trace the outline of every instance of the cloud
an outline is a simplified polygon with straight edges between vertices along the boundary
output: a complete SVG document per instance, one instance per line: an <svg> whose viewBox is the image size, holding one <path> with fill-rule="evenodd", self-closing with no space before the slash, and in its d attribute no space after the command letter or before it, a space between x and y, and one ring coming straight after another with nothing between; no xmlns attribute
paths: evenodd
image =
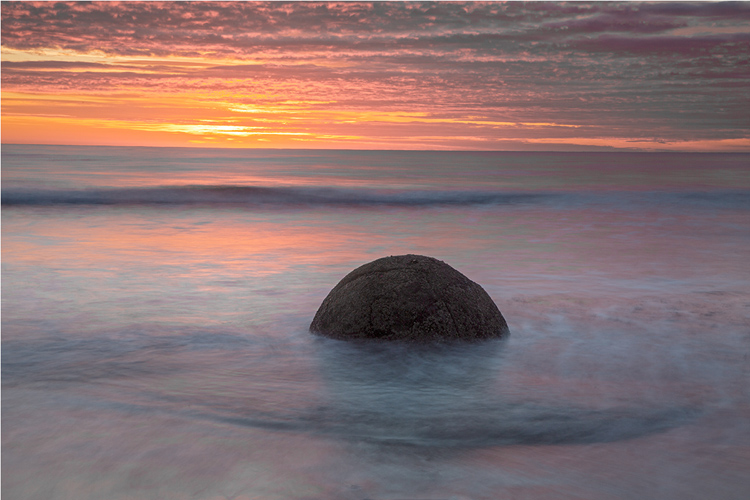
<svg viewBox="0 0 750 500"><path fill-rule="evenodd" d="M543 24L542 29L564 34L596 33L611 32L625 32L641 34L649 34L661 32L687 26L687 22L664 16L648 16L635 12L623 12L625 13L599 15L580 19L566 20Z"/></svg>
<svg viewBox="0 0 750 500"><path fill-rule="evenodd" d="M152 2L111 3L105 2L67 3L3 2L3 46L21 49L52 47L81 51L99 50L116 54L191 55L208 52L216 56L248 57L257 50L327 50L348 47L353 50L378 50L431 48L437 50L454 47L470 49L505 40L551 40L577 33L655 33L689 25L688 17L735 20L747 17L750 10L745 4L624 4L538 4L378 2L374 3Z"/></svg>
<svg viewBox="0 0 750 500"><path fill-rule="evenodd" d="M593 52L609 52L624 55L650 55L665 54L671 56L681 56L688 57L708 53L717 53L721 51L729 53L750 54L750 33L746 34L732 34L688 37L682 36L656 36L635 38L615 35L604 35L593 38L577 39L570 43L573 48Z"/></svg>
<svg viewBox="0 0 750 500"><path fill-rule="evenodd" d="M643 12L658 15L709 18L728 19L743 19L747 20L750 16L750 3L743 1L728 1L724 2L671 2L649 3L639 4L638 9Z"/></svg>
<svg viewBox="0 0 750 500"><path fill-rule="evenodd" d="M1 2L4 91L113 95L123 93L202 96L197 100L238 105L272 104L290 100L322 102L316 107L338 112L392 111L429 113L428 119L439 117L458 136L481 128L484 134L499 134L499 123L551 123L576 125L565 133L679 138L682 134L720 139L722 134L747 135L747 103L750 99L750 5L746 2L723 3L485 2L340 2L112 2Z"/></svg>
<svg viewBox="0 0 750 500"><path fill-rule="evenodd" d="M66 70L82 68L108 68L112 66L108 64L87 62L81 61L65 61L45 60L43 61L9 61L3 62L3 66L6 70L9 69L66 69Z"/></svg>

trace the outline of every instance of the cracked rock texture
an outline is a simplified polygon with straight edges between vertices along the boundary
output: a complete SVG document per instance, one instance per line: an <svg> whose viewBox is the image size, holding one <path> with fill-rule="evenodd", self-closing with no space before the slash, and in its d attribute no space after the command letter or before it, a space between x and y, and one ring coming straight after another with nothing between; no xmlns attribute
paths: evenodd
<svg viewBox="0 0 750 500"><path fill-rule="evenodd" d="M450 266L434 258L416 255L401 255L381 258L357 268L346 276L332 289L319 308L309 329L313 332L337 339L368 339L428 342L458 340L476 340L501 337L509 333L507 323L489 295L478 285Z"/></svg>

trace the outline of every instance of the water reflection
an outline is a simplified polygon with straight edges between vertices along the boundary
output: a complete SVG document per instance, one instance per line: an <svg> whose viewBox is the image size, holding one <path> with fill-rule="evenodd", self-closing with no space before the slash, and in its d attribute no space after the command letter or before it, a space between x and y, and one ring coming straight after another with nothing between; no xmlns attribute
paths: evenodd
<svg viewBox="0 0 750 500"><path fill-rule="evenodd" d="M401 344L351 343L317 338L315 353L329 399L328 404L314 410L308 418L313 428L346 440L390 444L468 448L509 444L565 444L607 442L633 438L666 430L683 423L695 416L695 409L670 407L613 408L605 410L565 406L547 401L532 388L526 393L515 388L513 398L503 394L502 366L504 357L508 354L508 340L495 340L474 344L428 346Z"/></svg>
<svg viewBox="0 0 750 500"><path fill-rule="evenodd" d="M461 449L517 444L549 445L611 442L654 434L682 425L697 416L698 410L677 400L655 402L651 399L583 406L580 400L567 402L553 395L549 386L518 386L531 377L514 376L505 368L513 354L513 338L469 344L417 345L390 343L351 343L316 337L300 342L252 339L219 330L204 329L172 335L135 335L122 332L109 338L25 340L3 342L3 381L5 388L29 385L52 390L84 387L104 405L132 413L157 412L194 420L218 422L232 426L338 439L348 442ZM587 383L597 387L595 376ZM547 384L557 383L553 376Z"/></svg>

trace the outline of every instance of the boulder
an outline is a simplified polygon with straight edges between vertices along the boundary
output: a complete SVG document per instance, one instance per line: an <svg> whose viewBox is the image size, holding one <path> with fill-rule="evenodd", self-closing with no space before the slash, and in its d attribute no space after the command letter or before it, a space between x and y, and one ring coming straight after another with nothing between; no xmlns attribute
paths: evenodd
<svg viewBox="0 0 750 500"><path fill-rule="evenodd" d="M400 255L381 258L353 270L335 286L321 304L310 326L311 332L336 339L351 340L361 339L394 340L417 342L439 342L457 340L477 340L501 337L509 333L507 323L491 298L481 287L447 264L434 258L417 255Z"/></svg>

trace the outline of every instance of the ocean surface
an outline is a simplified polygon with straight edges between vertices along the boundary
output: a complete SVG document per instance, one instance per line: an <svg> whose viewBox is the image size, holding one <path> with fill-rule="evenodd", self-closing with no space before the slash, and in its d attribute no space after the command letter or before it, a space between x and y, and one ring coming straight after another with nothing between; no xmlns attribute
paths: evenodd
<svg viewBox="0 0 750 500"><path fill-rule="evenodd" d="M418 152L184 149L2 145L2 492L4 500L321 499L361 500L456 499L748 499L750 483L750 154ZM481 285L495 301L512 330L507 340L461 345L351 344L310 335L308 325L325 295L349 271L376 258L411 253L438 257Z"/></svg>

